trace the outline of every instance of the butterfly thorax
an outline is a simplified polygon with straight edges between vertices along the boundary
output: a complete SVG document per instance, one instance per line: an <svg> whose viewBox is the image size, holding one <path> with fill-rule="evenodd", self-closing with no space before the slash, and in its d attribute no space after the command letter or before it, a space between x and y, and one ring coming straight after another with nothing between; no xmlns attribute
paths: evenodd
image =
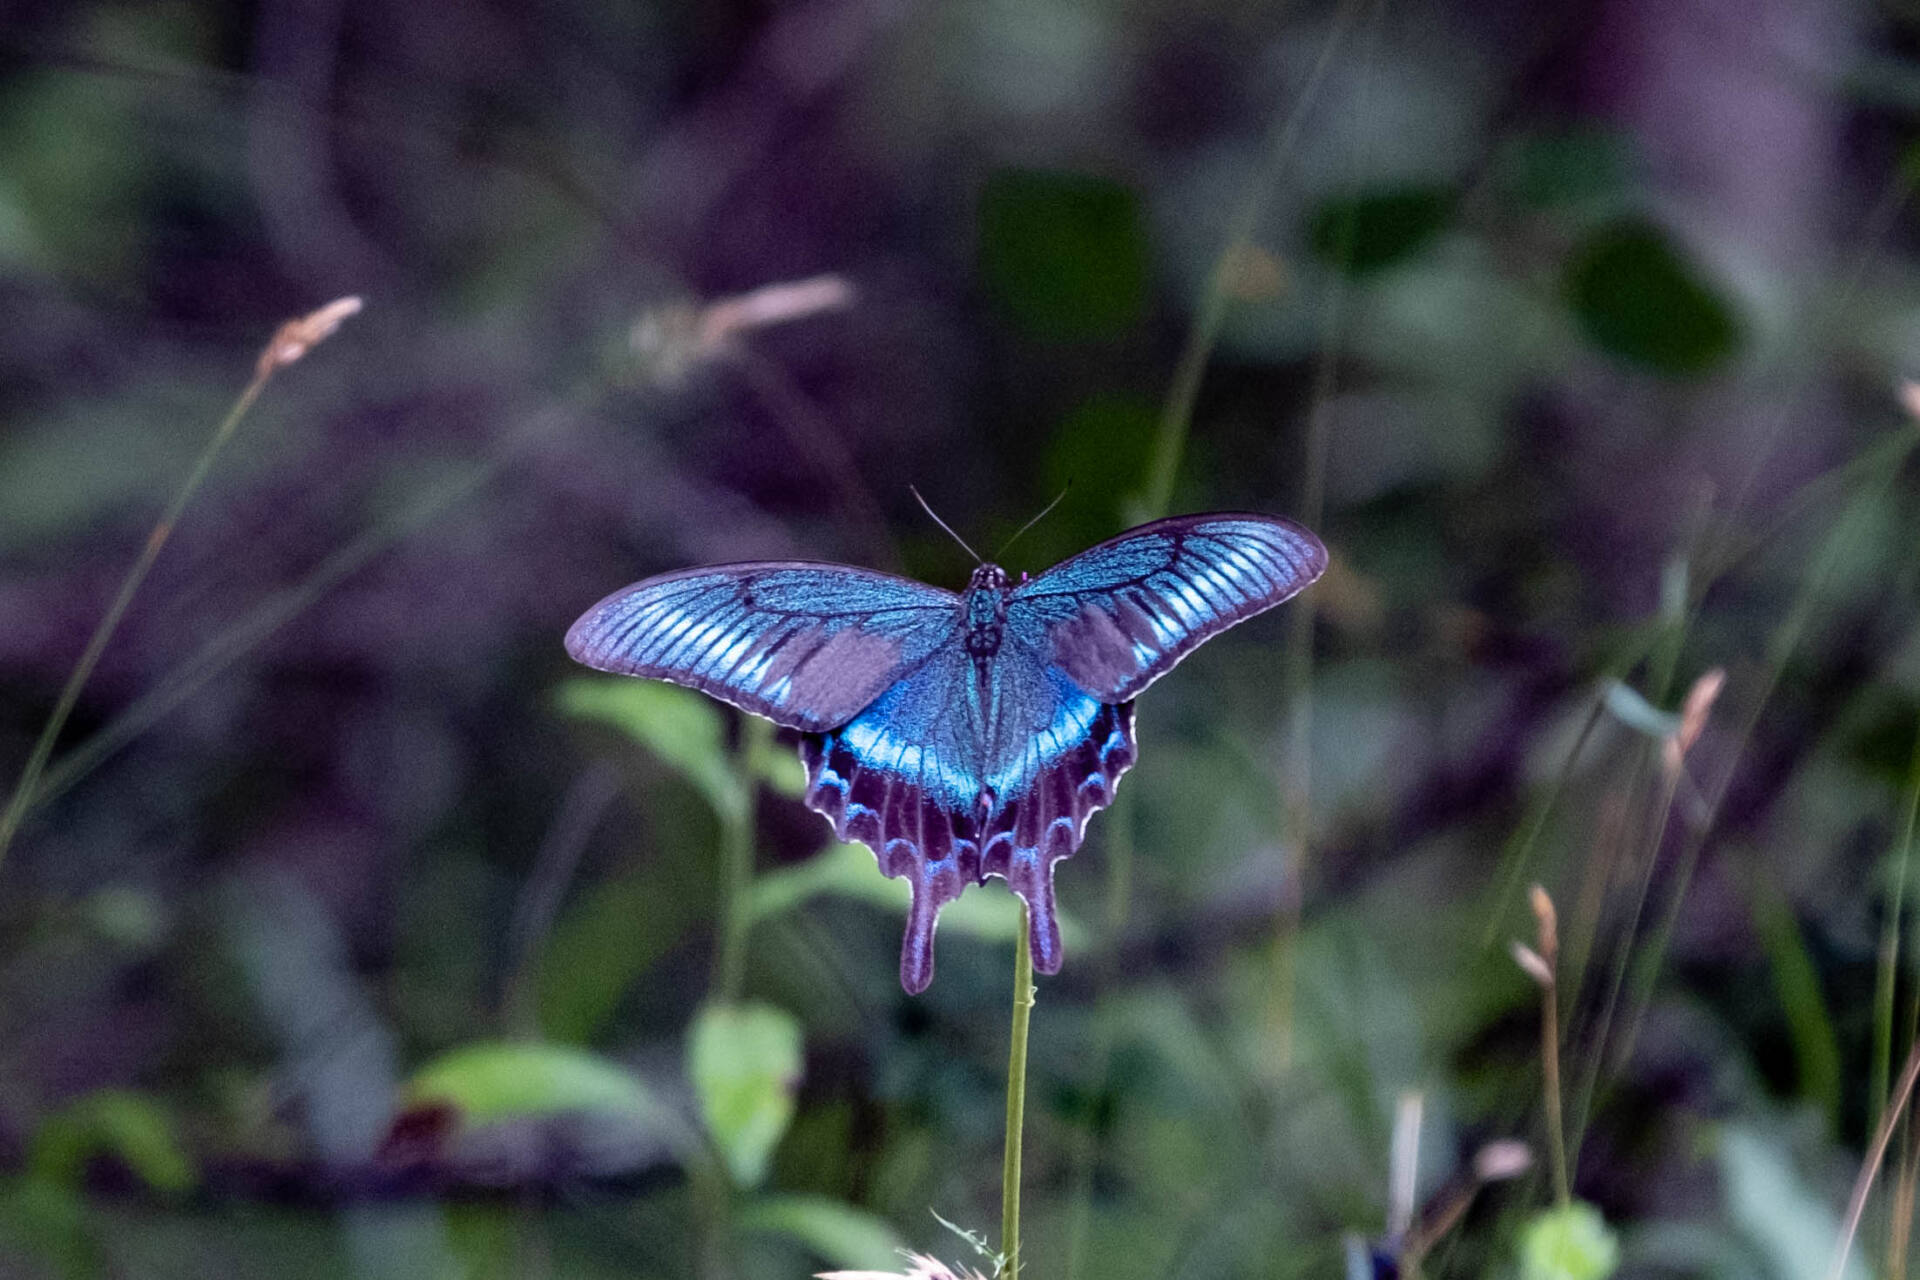
<svg viewBox="0 0 1920 1280"><path fill-rule="evenodd" d="M965 649L978 663L990 658L999 650L1006 616L1008 577L1004 570L994 564L981 564L973 573L963 599L966 621Z"/></svg>

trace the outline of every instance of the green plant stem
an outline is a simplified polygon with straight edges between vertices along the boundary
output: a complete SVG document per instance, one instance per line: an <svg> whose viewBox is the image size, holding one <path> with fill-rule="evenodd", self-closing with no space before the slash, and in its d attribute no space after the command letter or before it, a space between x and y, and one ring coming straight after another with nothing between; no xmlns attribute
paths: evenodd
<svg viewBox="0 0 1920 1280"><path fill-rule="evenodd" d="M1356 1L1341 5L1332 28L1290 112L1277 121L1266 163L1238 206L1224 247L1210 274L1197 313L1182 349L1155 436L1143 506L1147 519L1165 514L1169 508L1201 383L1233 299L1233 282L1271 192L1290 157L1311 102L1362 5Z"/></svg>
<svg viewBox="0 0 1920 1280"><path fill-rule="evenodd" d="M1002 1219L1000 1248L1003 1258L998 1275L1009 1280L1017 1280L1020 1266L1020 1192L1022 1161L1022 1143L1028 1038L1031 1014L1035 1001L1028 912L1023 906L1016 958L1006 1099L1006 1119L1002 1191Z"/></svg>
<svg viewBox="0 0 1920 1280"><path fill-rule="evenodd" d="M59 736L86 685L136 595L188 505L210 471L214 461L260 395L276 366L263 363L221 420L159 518L57 698L55 706L36 741L0 819L0 865L4 860L32 802L41 776L50 759Z"/></svg>

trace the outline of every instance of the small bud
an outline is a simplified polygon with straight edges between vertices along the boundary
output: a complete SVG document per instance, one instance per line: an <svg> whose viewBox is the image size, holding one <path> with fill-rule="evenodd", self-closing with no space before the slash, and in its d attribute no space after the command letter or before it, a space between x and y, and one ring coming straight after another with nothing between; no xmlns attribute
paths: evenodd
<svg viewBox="0 0 1920 1280"><path fill-rule="evenodd" d="M1554 980L1552 970L1540 955L1522 943L1515 941L1510 944L1513 958L1518 966L1538 984L1544 988L1553 986Z"/></svg>
<svg viewBox="0 0 1920 1280"><path fill-rule="evenodd" d="M701 317L700 334L702 345L711 349L719 347L738 333L766 327L845 308L855 300L854 289L845 279L836 275L824 275L799 281L766 286L738 296L719 300L709 305Z"/></svg>
<svg viewBox="0 0 1920 1280"><path fill-rule="evenodd" d="M284 322L263 350L257 363L256 376L262 378L301 359L308 351L331 335L345 319L362 310L362 300L356 296L348 296L336 300L304 316Z"/></svg>
<svg viewBox="0 0 1920 1280"><path fill-rule="evenodd" d="M1679 728L1663 743L1663 763L1670 775L1678 772L1686 756L1696 744L1704 732L1709 715L1725 683L1725 671L1720 668L1713 668L1699 677L1691 687L1683 703Z"/></svg>
<svg viewBox="0 0 1920 1280"><path fill-rule="evenodd" d="M650 377L669 388L682 382L698 366L730 354L738 337L751 331L846 308L856 300L855 288L840 275L824 275L796 281L769 285L740 295L718 299L706 304L684 301L662 304L642 314L630 330L629 343Z"/></svg>
<svg viewBox="0 0 1920 1280"><path fill-rule="evenodd" d="M1557 918L1555 909L1550 897L1542 886L1535 884L1530 889L1530 906L1536 918L1538 950L1550 962L1557 958Z"/></svg>
<svg viewBox="0 0 1920 1280"><path fill-rule="evenodd" d="M1473 1161L1473 1174L1476 1180L1483 1183L1506 1180L1522 1175L1532 1167L1532 1153L1526 1144L1518 1141L1506 1140L1489 1143L1477 1152Z"/></svg>
<svg viewBox="0 0 1920 1280"><path fill-rule="evenodd" d="M1920 419L1920 382L1903 379L1896 388L1896 395L1905 411L1914 418Z"/></svg>

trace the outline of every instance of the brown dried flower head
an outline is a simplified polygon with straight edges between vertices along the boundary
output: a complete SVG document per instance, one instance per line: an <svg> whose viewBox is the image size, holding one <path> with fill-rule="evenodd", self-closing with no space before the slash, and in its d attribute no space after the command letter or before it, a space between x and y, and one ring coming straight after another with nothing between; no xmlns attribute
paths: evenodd
<svg viewBox="0 0 1920 1280"><path fill-rule="evenodd" d="M347 296L336 300L308 314L286 322L277 331L261 353L257 366L257 376L262 378L301 359L308 351L331 335L345 319L362 310L362 300L357 296Z"/></svg>

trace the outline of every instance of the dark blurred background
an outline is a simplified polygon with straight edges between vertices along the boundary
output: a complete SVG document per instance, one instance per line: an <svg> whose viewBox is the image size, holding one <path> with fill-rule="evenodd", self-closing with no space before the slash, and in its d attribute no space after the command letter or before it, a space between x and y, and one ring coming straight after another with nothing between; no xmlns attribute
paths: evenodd
<svg viewBox="0 0 1920 1280"><path fill-rule="evenodd" d="M958 588L970 561L914 507L909 483L983 550L1072 486L1006 559L1031 571L1162 510L1254 509L1307 520L1335 563L1303 600L1217 640L1141 701L1141 764L1058 880L1069 959L1039 990L1029 1087L1026 1266L1049 1278L1330 1276L1401 1258L1488 1142L1526 1141L1533 1171L1489 1189L1425 1257L1431 1275L1808 1277L1826 1269L1850 1186L1914 1027L1912 807L1920 792L1914 426L1898 395L1920 332L1920 10L1902 0L1605 0L1595 5L828 0L773 4L12 1L0 18L0 771L9 790L127 569L281 321L348 294L366 310L272 382L216 460L87 685L0 873L0 1273L9 1276L800 1276L831 1265L899 1268L898 1245L990 1268L928 1212L995 1238L1014 905L996 880L949 913L932 990L909 999L895 980L901 898L798 803L789 749L714 703L574 669L559 637L603 593L655 571L727 559L805 557L870 565ZM1566 1125L1591 1258L1543 1263L1536 1230L1549 1203L1537 989L1511 960L1535 880L1559 903ZM1915 1153L1897 1134L1848 1274L1904 1274ZM1697 740L1675 713L1712 668L1727 678ZM745 948L738 990L714 988L725 937ZM728 850L752 849L752 885L727 896Z"/></svg>

